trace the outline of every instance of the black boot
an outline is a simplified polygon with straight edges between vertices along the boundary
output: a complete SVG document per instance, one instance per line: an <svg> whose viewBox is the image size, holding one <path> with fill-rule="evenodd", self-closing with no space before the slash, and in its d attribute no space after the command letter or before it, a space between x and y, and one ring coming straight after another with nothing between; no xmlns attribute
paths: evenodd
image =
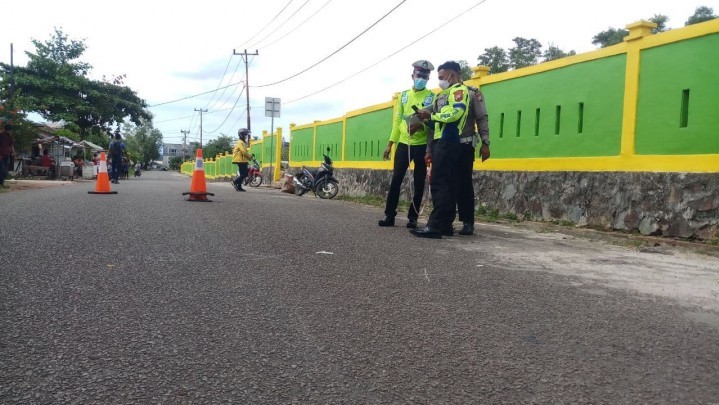
<svg viewBox="0 0 719 405"><path fill-rule="evenodd" d="M429 227L425 227L420 229L411 229L410 232L415 236L423 238L442 239L442 233L438 230Z"/></svg>
<svg viewBox="0 0 719 405"><path fill-rule="evenodd" d="M472 235L474 231L474 224L469 222L463 222L463 227L459 232L460 235Z"/></svg>
<svg viewBox="0 0 719 405"><path fill-rule="evenodd" d="M417 219L415 218L410 218L407 223L406 227L412 229L417 228Z"/></svg>
<svg viewBox="0 0 719 405"><path fill-rule="evenodd" d="M447 227L442 229L442 235L451 237L454 236L454 229L451 225Z"/></svg>
<svg viewBox="0 0 719 405"><path fill-rule="evenodd" d="M390 216L385 216L385 218L377 222L380 227L393 227L395 224L395 218Z"/></svg>

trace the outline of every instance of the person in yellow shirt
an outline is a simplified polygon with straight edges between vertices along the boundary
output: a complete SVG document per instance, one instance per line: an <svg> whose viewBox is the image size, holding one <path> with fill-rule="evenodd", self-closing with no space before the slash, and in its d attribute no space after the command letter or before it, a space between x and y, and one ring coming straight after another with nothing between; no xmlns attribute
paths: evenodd
<svg viewBox="0 0 719 405"><path fill-rule="evenodd" d="M251 160L252 156L248 150L250 136L251 134L248 129L243 128L238 131L239 139L233 149L233 158L232 163L238 165L239 175L232 182L235 189L242 192L247 191L242 186L244 180L248 174L248 162Z"/></svg>
<svg viewBox="0 0 719 405"><path fill-rule="evenodd" d="M414 194L409 208L407 228L416 228L418 215L423 197L427 168L424 158L427 141L428 128L415 116L414 107L419 110L431 107L434 100L434 93L426 88L426 84L434 67L429 61L420 60L412 64L413 68L412 78L413 82L413 87L400 93L398 99L393 118L393 125L388 144L384 152L384 159L388 160L392 150L392 146L396 144L394 159L393 174L387 198L384 218L379 221L379 226L384 227L394 226L401 186L410 162L414 162Z"/></svg>

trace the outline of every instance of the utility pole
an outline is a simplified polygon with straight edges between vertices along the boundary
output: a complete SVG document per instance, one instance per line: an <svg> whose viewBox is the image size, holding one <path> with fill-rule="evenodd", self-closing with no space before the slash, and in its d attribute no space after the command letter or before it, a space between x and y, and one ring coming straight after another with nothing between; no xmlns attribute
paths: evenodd
<svg viewBox="0 0 719 405"><path fill-rule="evenodd" d="M250 110L249 85L248 66L248 56L255 56L260 55L256 49L254 53L247 53L246 49L241 53L236 52L233 48L233 55L241 55L245 64L245 68L246 72L245 77L246 106L247 122L247 129L251 131Z"/></svg>
<svg viewBox="0 0 719 405"><path fill-rule="evenodd" d="M14 71L13 54L14 56L13 43L11 43L10 46L10 94L11 100L14 98L15 90Z"/></svg>
<svg viewBox="0 0 719 405"><path fill-rule="evenodd" d="M203 108L197 109L197 108L193 110L197 112L199 111L200 113L200 149L202 149L203 144L202 140L203 130L202 124L203 122L202 118L203 116L203 112L208 112L208 110L206 109L201 109Z"/></svg>
<svg viewBox="0 0 719 405"><path fill-rule="evenodd" d="M185 152L186 138L189 133L189 130L182 130L180 131L183 135L183 139L182 154L182 160L184 163L185 159Z"/></svg>

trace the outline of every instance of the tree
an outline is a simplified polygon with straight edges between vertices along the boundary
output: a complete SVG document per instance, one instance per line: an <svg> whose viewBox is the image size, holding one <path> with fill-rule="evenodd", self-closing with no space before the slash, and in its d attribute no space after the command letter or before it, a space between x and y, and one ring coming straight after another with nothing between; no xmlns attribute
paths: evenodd
<svg viewBox="0 0 719 405"><path fill-rule="evenodd" d="M654 23L657 24L657 27L651 30L653 34L664 32L668 30L667 23L669 19L669 17L665 15L660 14L656 14L647 20Z"/></svg>
<svg viewBox="0 0 719 405"><path fill-rule="evenodd" d="M151 114L146 110L147 104L131 89L116 83L122 83L123 76L115 77L112 82L90 80L87 76L91 68L89 64L79 61L86 48L84 41L70 40L61 30L56 28L49 41L42 42L32 39L36 49L35 53L25 52L29 60L26 67L15 67L15 83L21 93L28 111L38 113L45 119L56 122L73 122L79 126L82 138L86 138L91 128L96 126L106 130L114 123L120 123L127 117L138 126L143 120L151 120ZM10 65L0 64L0 75L2 79L1 94L9 94L9 81Z"/></svg>
<svg viewBox="0 0 719 405"><path fill-rule="evenodd" d="M515 46L509 49L509 64L512 69L517 69L537 64L539 58L542 54L541 51L542 45L537 39L527 39L520 37L515 37L513 40Z"/></svg>
<svg viewBox="0 0 719 405"><path fill-rule="evenodd" d="M576 51L572 50L567 53L558 47L553 44L549 44L548 48L543 52L542 56L545 62L549 61L563 58L569 56L576 55Z"/></svg>
<svg viewBox="0 0 719 405"><path fill-rule="evenodd" d="M471 79L473 73L472 69L467 61L461 59L458 63L460 64L461 72L460 71L461 80L463 81Z"/></svg>
<svg viewBox="0 0 719 405"><path fill-rule="evenodd" d="M484 53L478 57L478 65L490 66L490 74L505 72L509 70L509 61L507 53L504 49L497 46L484 49Z"/></svg>
<svg viewBox="0 0 719 405"><path fill-rule="evenodd" d="M147 121L138 126L134 127L126 123L123 130L128 153L133 161L139 161L145 169L150 162L159 158L162 145L162 141L163 137L161 131L153 127L151 122Z"/></svg>
<svg viewBox="0 0 719 405"><path fill-rule="evenodd" d="M598 45L602 48L621 43L624 39L629 33L626 29L616 29L610 27L608 30L600 32L594 36L592 40L592 44Z"/></svg>
<svg viewBox="0 0 719 405"><path fill-rule="evenodd" d="M685 27L686 26L699 23L711 20L717 18L712 8L704 6L699 6L701 7L697 7L693 15L689 17L685 23Z"/></svg>
<svg viewBox="0 0 719 405"><path fill-rule="evenodd" d="M182 157L180 156L174 156L169 158L169 169L172 170L179 170L183 162Z"/></svg>
<svg viewBox="0 0 719 405"><path fill-rule="evenodd" d="M229 152L233 150L234 144L233 139L229 136L225 135L221 135L216 138L211 140L204 145L203 150L203 156L206 158L213 158L220 154L224 152Z"/></svg>

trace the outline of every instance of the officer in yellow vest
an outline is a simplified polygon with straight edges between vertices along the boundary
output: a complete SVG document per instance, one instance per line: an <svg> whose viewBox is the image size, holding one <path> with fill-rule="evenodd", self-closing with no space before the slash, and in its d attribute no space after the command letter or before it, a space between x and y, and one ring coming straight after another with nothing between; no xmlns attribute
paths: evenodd
<svg viewBox="0 0 719 405"><path fill-rule="evenodd" d="M426 150L428 129L416 116L413 107L419 109L430 108L434 100L434 93L425 87L434 67L429 61L419 60L412 64L413 68L412 77L413 87L400 93L395 110L392 129L387 147L384 152L384 160L388 160L392 150L392 146L396 144L394 159L393 174L387 198L384 218L378 222L380 227L394 226L401 186L410 162L414 162L413 190L414 194L409 208L407 228L416 228L418 215L423 196L426 176L426 165L424 157Z"/></svg>
<svg viewBox="0 0 719 405"><path fill-rule="evenodd" d="M434 141L428 145L425 159L431 163L431 190L434 208L425 227L421 229L412 229L411 232L416 236L426 238L440 238L453 235L452 224L456 215L457 194L459 186L458 179L460 151L460 135L468 121L469 103L469 90L461 81L461 67L457 62L448 61L438 67L438 74L439 84L442 90L437 96L432 107L418 112L420 119L434 123Z"/></svg>

